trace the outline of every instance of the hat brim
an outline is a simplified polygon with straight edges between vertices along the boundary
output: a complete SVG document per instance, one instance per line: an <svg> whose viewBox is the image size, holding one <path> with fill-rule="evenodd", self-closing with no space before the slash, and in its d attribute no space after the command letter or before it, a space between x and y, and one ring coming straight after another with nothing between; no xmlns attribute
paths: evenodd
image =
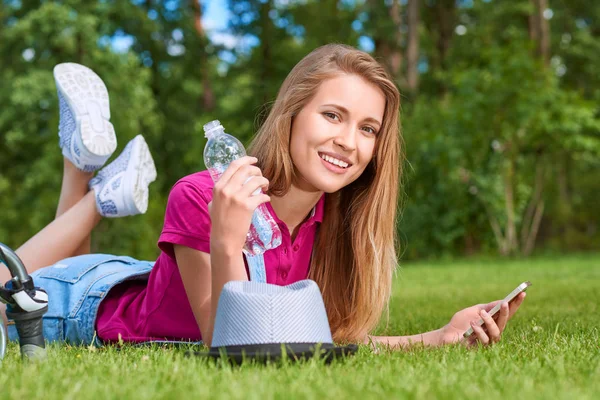
<svg viewBox="0 0 600 400"><path fill-rule="evenodd" d="M185 356L191 356L206 357L214 359L221 359L240 364L245 360L253 360L262 363L280 361L285 355L288 361L296 361L307 360L316 356L328 363L338 358L355 354L358 348L357 344L350 344L346 346L336 346L332 344L324 343L271 343L266 344L214 347L207 352L187 352Z"/></svg>

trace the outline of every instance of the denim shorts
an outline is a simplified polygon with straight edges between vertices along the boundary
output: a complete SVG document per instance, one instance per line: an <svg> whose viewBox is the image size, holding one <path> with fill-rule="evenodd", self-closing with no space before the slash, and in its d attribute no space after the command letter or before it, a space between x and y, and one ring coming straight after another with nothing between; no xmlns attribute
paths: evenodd
<svg viewBox="0 0 600 400"><path fill-rule="evenodd" d="M124 281L138 279L147 280L154 263L147 261L139 261L127 256L118 256L103 254L90 254L70 258L62 260L51 266L40 269L31 274L35 285L45 290L48 294L49 303L47 312L43 318L43 331L45 339L50 342L59 341L77 345L102 344L95 334L95 323L99 306L111 288ZM7 328L10 340L18 340L18 336L13 322L10 320Z"/></svg>

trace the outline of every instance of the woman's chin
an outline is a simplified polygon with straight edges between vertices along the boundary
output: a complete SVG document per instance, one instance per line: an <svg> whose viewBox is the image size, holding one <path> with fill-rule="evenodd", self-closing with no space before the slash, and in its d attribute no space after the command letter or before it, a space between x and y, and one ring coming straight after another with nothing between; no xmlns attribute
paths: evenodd
<svg viewBox="0 0 600 400"><path fill-rule="evenodd" d="M321 176L319 179L315 179L313 186L318 190L327 193L334 193L338 191L348 184L341 184L340 181L336 181L333 179L325 179Z"/></svg>
<svg viewBox="0 0 600 400"><path fill-rule="evenodd" d="M294 183L295 186L302 190L312 192L317 192L334 193L338 191L349 184L348 180L340 175L332 174L328 171L324 171L323 173L315 173L310 175L306 175L299 181Z"/></svg>

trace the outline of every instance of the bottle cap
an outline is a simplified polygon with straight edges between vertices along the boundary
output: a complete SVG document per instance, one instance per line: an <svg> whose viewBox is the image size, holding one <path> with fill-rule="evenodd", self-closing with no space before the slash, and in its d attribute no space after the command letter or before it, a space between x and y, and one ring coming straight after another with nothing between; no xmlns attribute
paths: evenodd
<svg viewBox="0 0 600 400"><path fill-rule="evenodd" d="M219 131L224 131L224 129L219 120L214 120L204 125L203 127L205 134L205 138L209 138Z"/></svg>

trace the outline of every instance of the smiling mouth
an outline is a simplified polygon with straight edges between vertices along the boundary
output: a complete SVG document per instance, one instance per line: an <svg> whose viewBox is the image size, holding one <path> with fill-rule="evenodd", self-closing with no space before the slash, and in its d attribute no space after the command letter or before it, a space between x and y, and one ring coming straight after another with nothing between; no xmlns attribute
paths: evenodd
<svg viewBox="0 0 600 400"><path fill-rule="evenodd" d="M352 164L349 164L343 161L337 159L333 157L326 155L322 153L318 153L320 157L320 158L329 163L340 168L345 169L349 168Z"/></svg>

